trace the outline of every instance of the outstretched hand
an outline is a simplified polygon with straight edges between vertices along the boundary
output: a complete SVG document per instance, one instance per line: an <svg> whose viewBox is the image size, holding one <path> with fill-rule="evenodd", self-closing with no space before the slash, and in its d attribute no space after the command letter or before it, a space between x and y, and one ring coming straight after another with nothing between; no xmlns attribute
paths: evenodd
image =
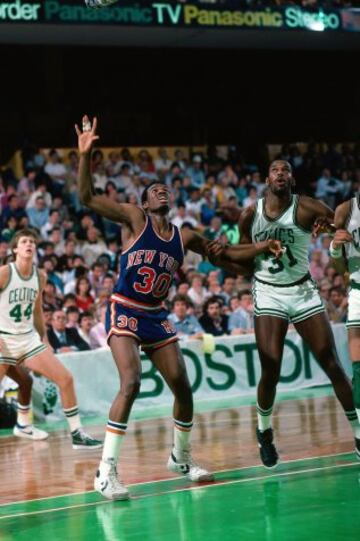
<svg viewBox="0 0 360 541"><path fill-rule="evenodd" d="M91 152L94 142L100 138L96 135L97 123L97 119L95 116L92 123L87 115L84 115L82 119L82 132L77 124L75 124L75 130L78 137L78 148L81 155L88 154Z"/></svg>
<svg viewBox="0 0 360 541"><path fill-rule="evenodd" d="M217 240L210 241L212 242L207 243L206 248L207 255L210 257L216 258L220 256L224 253L225 247L222 243Z"/></svg>
<svg viewBox="0 0 360 541"><path fill-rule="evenodd" d="M354 241L352 236L347 230L343 229L338 229L335 234L332 243L334 249L337 249L342 247L345 243Z"/></svg>
<svg viewBox="0 0 360 541"><path fill-rule="evenodd" d="M335 232L335 227L333 223L333 220L327 217L318 217L315 221L313 225L312 233L314 237L316 237L323 233L334 234Z"/></svg>
<svg viewBox="0 0 360 541"><path fill-rule="evenodd" d="M280 258L285 252L287 247L283 247L281 241L272 239L271 238L268 242L268 251L273 254L276 258Z"/></svg>

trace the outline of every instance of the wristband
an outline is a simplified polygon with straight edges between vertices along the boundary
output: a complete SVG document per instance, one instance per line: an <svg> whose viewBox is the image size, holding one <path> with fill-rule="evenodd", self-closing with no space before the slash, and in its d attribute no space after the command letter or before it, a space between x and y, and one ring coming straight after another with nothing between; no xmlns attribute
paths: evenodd
<svg viewBox="0 0 360 541"><path fill-rule="evenodd" d="M329 253L331 257L331 258L336 259L342 258L343 254L342 249L342 247L338 248L334 248L333 245L333 241L331 241L329 248Z"/></svg>

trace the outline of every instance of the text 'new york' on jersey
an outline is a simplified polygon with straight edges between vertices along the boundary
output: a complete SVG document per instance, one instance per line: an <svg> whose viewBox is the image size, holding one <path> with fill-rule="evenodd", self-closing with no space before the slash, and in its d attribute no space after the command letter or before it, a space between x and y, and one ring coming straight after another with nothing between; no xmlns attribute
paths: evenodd
<svg viewBox="0 0 360 541"><path fill-rule="evenodd" d="M172 233L169 240L163 239L155 230L150 219L147 215L145 224L142 232L129 248L121 254L120 263L120 273L114 289L114 293L145 305L158 305L167 297L174 275L183 263L184 251L180 230L172 224Z"/></svg>

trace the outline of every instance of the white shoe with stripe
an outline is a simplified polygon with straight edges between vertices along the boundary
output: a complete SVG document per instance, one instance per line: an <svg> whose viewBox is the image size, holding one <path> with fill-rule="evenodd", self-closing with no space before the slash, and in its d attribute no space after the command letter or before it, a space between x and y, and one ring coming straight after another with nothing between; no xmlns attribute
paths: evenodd
<svg viewBox="0 0 360 541"><path fill-rule="evenodd" d="M45 431L38 428L32 425L21 426L17 424L13 430L13 434L18 437L28 439L35 441L44 440L48 438L49 434Z"/></svg>

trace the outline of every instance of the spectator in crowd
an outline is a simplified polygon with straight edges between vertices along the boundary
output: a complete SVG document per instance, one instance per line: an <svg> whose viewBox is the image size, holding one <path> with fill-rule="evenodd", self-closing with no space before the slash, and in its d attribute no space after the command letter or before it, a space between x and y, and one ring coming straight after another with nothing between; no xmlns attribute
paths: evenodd
<svg viewBox="0 0 360 541"><path fill-rule="evenodd" d="M68 328L75 328L79 330L80 311L78 307L73 305L71 305L66 308L66 315L67 319L66 326ZM65 309L65 303L64 301L63 310ZM82 336L80 332L78 333Z"/></svg>
<svg viewBox="0 0 360 541"><path fill-rule="evenodd" d="M52 326L52 320L55 309L54 307L48 304L44 304L43 302L42 312L43 311L44 322L46 327L46 331L48 331Z"/></svg>
<svg viewBox="0 0 360 541"><path fill-rule="evenodd" d="M203 286L204 281L201 275L195 275L192 279L190 288L188 292L188 295L195 307L201 309L204 302L209 295L208 290Z"/></svg>
<svg viewBox="0 0 360 541"><path fill-rule="evenodd" d="M239 303L235 311L230 314L228 327L231 334L234 335L244 334L254 332L254 312L252 295L250 289L246 289L239 291L238 296Z"/></svg>
<svg viewBox="0 0 360 541"><path fill-rule="evenodd" d="M48 161L44 168L45 173L46 173L50 176L52 183L52 187L53 193L61 195L65 186L67 177L67 171L65 165L61 162L60 157L58 153L55 149L51 149L48 156Z"/></svg>
<svg viewBox="0 0 360 541"><path fill-rule="evenodd" d="M177 294L172 301L172 310L168 318L173 324L180 339L190 338L197 339L202 338L203 330L197 318L192 314L188 313L191 306L191 300L185 295Z"/></svg>
<svg viewBox="0 0 360 541"><path fill-rule="evenodd" d="M91 285L90 281L85 275L77 279L75 290L76 296L76 305L82 312L90 310L94 303L94 298L91 294Z"/></svg>
<svg viewBox="0 0 360 541"><path fill-rule="evenodd" d="M27 202L26 206L26 210L27 210L36 206L36 199L39 197L43 197L45 201L45 205L49 210L52 206L53 200L52 194L48 190L47 183L45 178L41 177L37 182L37 186L36 190L32 193Z"/></svg>
<svg viewBox="0 0 360 541"><path fill-rule="evenodd" d="M197 154L193 156L192 160L192 164L186 171L186 175L190 177L194 186L200 188L205 184L205 174L202 168L202 160L201 156Z"/></svg>
<svg viewBox="0 0 360 541"><path fill-rule="evenodd" d="M8 197L6 204L3 204L2 208L1 219L0 223L1 227L4 227L10 217L14 217L19 224L19 220L23 217L27 215L23 208L21 208L19 199L14 193Z"/></svg>
<svg viewBox="0 0 360 541"><path fill-rule="evenodd" d="M29 219L29 223L31 227L35 228L40 231L44 225L48 222L49 216L49 210L46 206L45 200L43 196L37 196L35 202L35 206L27 209L27 214Z"/></svg>
<svg viewBox="0 0 360 541"><path fill-rule="evenodd" d="M196 218L187 211L185 204L181 203L180 203L175 211L176 211L176 214L171 220L173 224L180 228L182 227L184 223L189 223L192 227L196 228L198 224L198 222Z"/></svg>
<svg viewBox="0 0 360 541"><path fill-rule="evenodd" d="M44 307L54 310L59 309L61 306L61 301L57 295L56 292L56 288L54 284L54 283L49 280L48 280L43 290L43 297L42 302Z"/></svg>
<svg viewBox="0 0 360 541"><path fill-rule="evenodd" d="M50 255L46 255L42 260L40 266L46 271L47 275L47 281L53 284L57 292L61 295L64 291L64 285L59 275L55 272L55 268L57 263L56 257Z"/></svg>
<svg viewBox="0 0 360 541"><path fill-rule="evenodd" d="M310 262L309 266L311 275L314 280L318 282L319 281L324 277L325 269L325 265L323 262L323 253L321 249L314 249L311 253L310 258Z"/></svg>
<svg viewBox="0 0 360 541"><path fill-rule="evenodd" d="M90 340L91 348L94 349L107 346L107 334L105 326L105 321L107 308L107 304L108 303L104 302L98 306L96 313L97 321L92 327L90 331Z"/></svg>
<svg viewBox="0 0 360 541"><path fill-rule="evenodd" d="M91 350L92 346L90 332L94 324L94 320L93 317L92 312L88 311L85 311L80 314L79 319L79 324L78 331L80 336L88 345Z"/></svg>
<svg viewBox="0 0 360 541"><path fill-rule="evenodd" d="M167 151L165 148L159 148L158 152L158 156L159 156L155 161L154 163L156 172L159 176L159 178L163 178L167 172L168 172L171 167L172 163L168 156Z"/></svg>
<svg viewBox="0 0 360 541"><path fill-rule="evenodd" d="M81 253L88 265L92 265L97 259L100 255L106 251L106 245L104 241L100 237L99 231L94 227L88 227L86 234L86 240L82 246Z"/></svg>
<svg viewBox="0 0 360 541"><path fill-rule="evenodd" d="M224 299L225 304L229 306L230 298L233 297L236 291L236 286L235 277L233 276L227 276L224 278L221 295Z"/></svg>
<svg viewBox="0 0 360 541"><path fill-rule="evenodd" d="M18 226L18 221L15 216L9 216L5 223L4 228L1 232L1 236L3 240L3 241L10 242L16 231Z"/></svg>
<svg viewBox="0 0 360 541"><path fill-rule="evenodd" d="M342 323L346 322L347 311L348 301L347 297L343 289L335 286L330 288L329 295L329 299L327 303L327 310L329 318L332 323Z"/></svg>
<svg viewBox="0 0 360 541"><path fill-rule="evenodd" d="M91 285L91 289L93 292L96 298L101 290L103 289L103 282L105 275L104 270L104 266L99 261L95 261L91 266L91 270L89 274L89 280Z"/></svg>
<svg viewBox="0 0 360 541"><path fill-rule="evenodd" d="M317 181L316 188L315 197L322 200L329 206L334 209L342 199L342 195L344 191L344 187L342 182L338 179L332 176L331 169L325 168L322 173L322 175Z"/></svg>
<svg viewBox="0 0 360 541"><path fill-rule="evenodd" d="M205 303L203 309L203 314L199 320L200 323L205 332L213 335L214 336L221 336L228 333L228 316L223 314L221 310L222 309L222 305L218 297L210 297Z"/></svg>
<svg viewBox="0 0 360 541"><path fill-rule="evenodd" d="M204 234L205 238L209 239L210 240L214 240L219 238L221 234L222 221L220 217L221 216L215 216L211 219L210 226L205 229Z"/></svg>
<svg viewBox="0 0 360 541"><path fill-rule="evenodd" d="M53 315L52 323L52 327L48 330L47 334L49 342L55 353L64 353L89 350L90 346L81 338L76 328L66 328L66 314L61 310L56 310Z"/></svg>

